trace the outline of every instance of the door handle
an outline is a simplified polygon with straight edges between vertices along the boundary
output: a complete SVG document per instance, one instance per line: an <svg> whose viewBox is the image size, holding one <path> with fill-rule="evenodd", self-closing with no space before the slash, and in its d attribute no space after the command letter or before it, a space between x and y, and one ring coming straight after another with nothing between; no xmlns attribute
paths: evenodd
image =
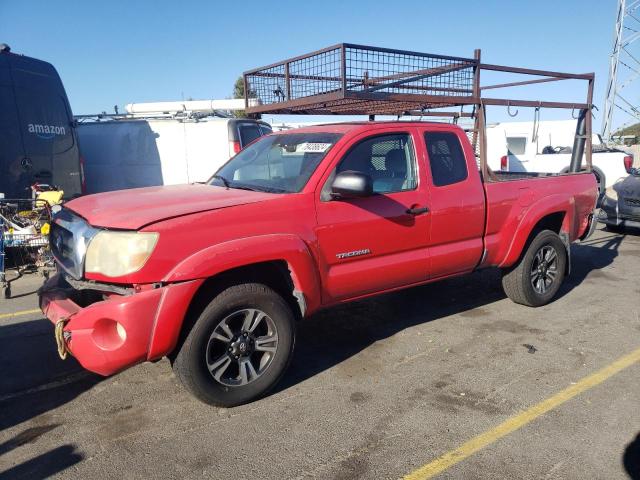
<svg viewBox="0 0 640 480"><path fill-rule="evenodd" d="M412 215L420 215L428 212L430 210L426 207L423 207L415 206L406 210L406 213Z"/></svg>

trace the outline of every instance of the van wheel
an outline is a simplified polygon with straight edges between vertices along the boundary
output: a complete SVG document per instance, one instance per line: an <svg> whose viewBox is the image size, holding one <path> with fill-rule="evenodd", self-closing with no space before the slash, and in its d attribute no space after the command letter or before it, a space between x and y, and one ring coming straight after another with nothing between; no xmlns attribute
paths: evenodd
<svg viewBox="0 0 640 480"><path fill-rule="evenodd" d="M219 293L201 313L173 359L173 368L176 375L187 389L200 400L211 405L230 407L249 402L266 394L282 377L291 359L295 338L295 317L286 301L270 288L262 284L250 283L232 286Z"/></svg>
<svg viewBox="0 0 640 480"><path fill-rule="evenodd" d="M564 279L567 266L567 253L563 242L555 232L548 230L543 230L537 234L518 263L509 269L503 271L502 283L504 291L511 300L519 304L536 307L549 303L558 291Z"/></svg>

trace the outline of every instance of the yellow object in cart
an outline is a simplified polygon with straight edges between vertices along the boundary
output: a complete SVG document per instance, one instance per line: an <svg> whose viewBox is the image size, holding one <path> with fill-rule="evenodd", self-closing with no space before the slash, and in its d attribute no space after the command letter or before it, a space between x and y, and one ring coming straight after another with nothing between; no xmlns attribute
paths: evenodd
<svg viewBox="0 0 640 480"><path fill-rule="evenodd" d="M40 233L45 236L49 234L50 230L50 224L48 223L46 223L42 225Z"/></svg>
<svg viewBox="0 0 640 480"><path fill-rule="evenodd" d="M61 203L64 192L61 190L54 190L52 191L46 191L38 192L37 197L37 201L45 201L51 206L56 205Z"/></svg>

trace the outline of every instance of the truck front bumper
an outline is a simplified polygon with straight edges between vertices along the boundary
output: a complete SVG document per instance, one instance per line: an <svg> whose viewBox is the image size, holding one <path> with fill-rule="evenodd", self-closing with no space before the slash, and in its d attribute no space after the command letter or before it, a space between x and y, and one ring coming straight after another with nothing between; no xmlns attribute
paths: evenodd
<svg viewBox="0 0 640 480"><path fill-rule="evenodd" d="M62 335L66 350L70 352L85 369L106 376L147 360L153 360L169 353L175 346L186 311L193 295L201 283L199 280L166 285L137 291L132 288L129 295L108 294L98 301L88 302L83 292L72 288L59 273L50 278L39 291L41 310L52 323L63 322Z"/></svg>

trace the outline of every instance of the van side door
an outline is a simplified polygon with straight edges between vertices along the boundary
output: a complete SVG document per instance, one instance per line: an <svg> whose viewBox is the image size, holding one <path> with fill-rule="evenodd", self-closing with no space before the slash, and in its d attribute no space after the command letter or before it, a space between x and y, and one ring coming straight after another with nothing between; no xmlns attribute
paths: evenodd
<svg viewBox="0 0 640 480"><path fill-rule="evenodd" d="M25 157L21 163L24 172L28 177L25 188L34 183L54 184L63 190L67 198L81 193L81 178L79 154L71 111L60 79L54 68L49 64L31 59L16 56L11 58L15 98L24 143Z"/></svg>
<svg viewBox="0 0 640 480"><path fill-rule="evenodd" d="M22 179L26 174L20 162L25 158L20 127L18 118L9 65L6 55L0 55L0 173L0 193L4 194L5 198L17 198L25 196L23 184L28 184L28 179Z"/></svg>

